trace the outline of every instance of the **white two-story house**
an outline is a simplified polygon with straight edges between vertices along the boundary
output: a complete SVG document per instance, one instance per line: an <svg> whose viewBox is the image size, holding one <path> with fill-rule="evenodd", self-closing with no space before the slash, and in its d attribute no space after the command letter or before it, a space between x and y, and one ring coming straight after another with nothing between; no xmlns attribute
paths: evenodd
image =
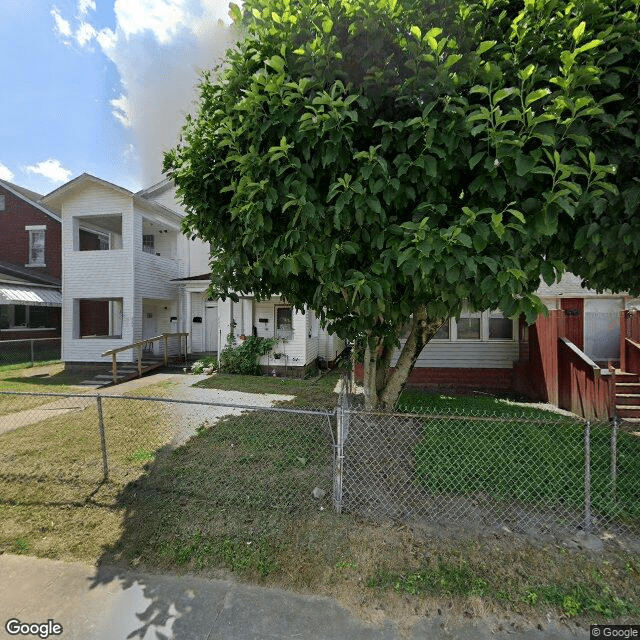
<svg viewBox="0 0 640 640"><path fill-rule="evenodd" d="M43 202L61 216L62 224L62 358L68 366L110 362L102 354L163 333L188 332L187 347L189 354L217 352L224 347L230 334L236 346L246 336L276 337L279 341L270 354L260 359L265 371L300 375L318 360L332 362L343 349L343 343L323 329L311 311L297 312L279 296L259 303L248 293L237 303L208 298L210 249L207 243L189 238L181 232L180 224L185 214L176 200L172 181L166 180L136 193L88 174L82 174L44 197ZM117 353L118 361L134 362L138 353L131 349ZM178 341L173 341L172 351L178 353ZM155 347L161 353L162 345L158 342Z"/></svg>

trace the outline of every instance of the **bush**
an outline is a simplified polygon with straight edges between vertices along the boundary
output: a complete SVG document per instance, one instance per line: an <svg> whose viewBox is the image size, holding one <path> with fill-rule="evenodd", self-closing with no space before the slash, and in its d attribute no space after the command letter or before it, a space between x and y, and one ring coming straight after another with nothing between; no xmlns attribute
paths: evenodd
<svg viewBox="0 0 640 640"><path fill-rule="evenodd" d="M279 341L275 338L264 338L253 336L249 336L238 346L233 346L233 337L230 333L227 340L227 345L220 354L219 361L219 368L220 372L248 375L258 375L261 373L258 361L260 357L267 354Z"/></svg>
<svg viewBox="0 0 640 640"><path fill-rule="evenodd" d="M203 373L204 369L211 367L217 370L218 366L218 360L217 356L209 356L201 359L193 363L191 367L191 371L195 374L199 374Z"/></svg>

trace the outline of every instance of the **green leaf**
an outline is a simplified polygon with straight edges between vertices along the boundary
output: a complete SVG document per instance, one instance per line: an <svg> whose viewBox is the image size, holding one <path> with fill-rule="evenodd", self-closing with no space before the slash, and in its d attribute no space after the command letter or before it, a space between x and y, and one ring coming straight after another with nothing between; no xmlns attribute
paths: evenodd
<svg viewBox="0 0 640 640"><path fill-rule="evenodd" d="M525 106L528 106L550 94L552 92L547 88L543 88L532 92L527 95L525 99Z"/></svg>
<svg viewBox="0 0 640 640"><path fill-rule="evenodd" d="M410 33L420 41L422 39L422 35L421 31L419 27L415 25L414 25L410 27Z"/></svg>
<svg viewBox="0 0 640 640"><path fill-rule="evenodd" d="M266 61L266 64L277 71L279 73L283 73L285 66L285 62L283 58L277 55L273 55L270 59Z"/></svg>
<svg viewBox="0 0 640 640"><path fill-rule="evenodd" d="M477 165L480 160L484 157L486 152L484 151L480 151L472 156L469 160L469 168L472 169Z"/></svg>
<svg viewBox="0 0 640 640"><path fill-rule="evenodd" d="M471 248L473 244L470 236L464 233L460 233L457 237L457 240L459 244L461 244L466 247Z"/></svg>
<svg viewBox="0 0 640 640"><path fill-rule="evenodd" d="M272 11L271 15L272 19L274 22L279 24L281 23L281 19L279 15L276 12Z"/></svg>
<svg viewBox="0 0 640 640"><path fill-rule="evenodd" d="M494 46L498 43L494 40L489 40L491 41L482 41L475 52L479 55L481 55L492 48Z"/></svg>
<svg viewBox="0 0 640 640"><path fill-rule="evenodd" d="M505 228L502 222L502 214L498 213L493 213L491 219L491 225L498 238L502 239L505 233Z"/></svg>
<svg viewBox="0 0 640 640"><path fill-rule="evenodd" d="M519 90L513 87L509 87L507 88L503 88L495 92L493 96L493 105L497 104L504 99L512 95L519 95Z"/></svg>
<svg viewBox="0 0 640 640"><path fill-rule="evenodd" d="M536 160L530 156L526 155L519 151L516 154L515 159L516 169L517 175L521 177L527 174L536 164Z"/></svg>
<svg viewBox="0 0 640 640"><path fill-rule="evenodd" d="M438 48L438 44L436 40L433 36L426 34L425 39L427 42L432 51L437 52Z"/></svg>
<svg viewBox="0 0 640 640"><path fill-rule="evenodd" d="M575 55L589 50L599 46L604 43L604 40L595 39L579 47L575 51Z"/></svg>
<svg viewBox="0 0 640 640"><path fill-rule="evenodd" d="M583 21L573 30L572 35L573 38L576 43L579 41L584 33L586 25L585 21Z"/></svg>
<svg viewBox="0 0 640 640"><path fill-rule="evenodd" d="M333 27L333 22L331 18L327 17L325 17L322 22L322 26L323 32L328 34L332 31Z"/></svg>
<svg viewBox="0 0 640 640"><path fill-rule="evenodd" d="M457 62L461 60L463 56L459 54L450 54L446 59L444 64L444 68L447 69Z"/></svg>
<svg viewBox="0 0 640 640"><path fill-rule="evenodd" d="M531 76L534 72L536 68L534 64L529 64L525 69L520 71L518 74L520 78L523 82L530 78Z"/></svg>
<svg viewBox="0 0 640 640"><path fill-rule="evenodd" d="M469 91L469 93L473 94L474 93L478 93L484 95L489 95L489 90L486 86L482 85L474 85Z"/></svg>
<svg viewBox="0 0 640 640"><path fill-rule="evenodd" d="M230 16L234 23L239 23L242 19L242 12L240 8L236 3L230 1L229 7L229 11L228 15Z"/></svg>
<svg viewBox="0 0 640 640"><path fill-rule="evenodd" d="M555 272L552 266L545 260L541 265L541 274L544 281L550 287L555 281L556 277Z"/></svg>
<svg viewBox="0 0 640 640"><path fill-rule="evenodd" d="M511 209L506 210L514 216L514 217L524 224L526 221L524 214L520 211L515 209Z"/></svg>

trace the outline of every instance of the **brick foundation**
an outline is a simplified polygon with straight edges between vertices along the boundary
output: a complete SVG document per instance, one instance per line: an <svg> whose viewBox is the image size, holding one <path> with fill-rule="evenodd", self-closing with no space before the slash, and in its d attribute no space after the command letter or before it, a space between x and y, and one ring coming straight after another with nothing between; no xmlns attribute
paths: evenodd
<svg viewBox="0 0 640 640"><path fill-rule="evenodd" d="M465 368L415 368L411 373L407 382L407 386L416 387L431 391L463 394L475 391L494 392L508 392L513 390L513 369ZM361 382L363 378L363 365L359 363L356 367L356 379Z"/></svg>

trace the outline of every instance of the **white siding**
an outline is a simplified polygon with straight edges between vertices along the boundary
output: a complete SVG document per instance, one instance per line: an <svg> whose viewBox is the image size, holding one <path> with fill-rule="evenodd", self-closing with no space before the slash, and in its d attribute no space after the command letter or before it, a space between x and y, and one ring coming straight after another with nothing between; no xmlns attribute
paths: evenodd
<svg viewBox="0 0 640 640"><path fill-rule="evenodd" d="M133 280L131 276L133 267L131 236L132 232L132 203L130 198L114 190L94 184L90 184L69 194L62 207L62 233L63 293L62 325L63 359L70 362L107 361L100 356L103 351L125 345L133 340L131 320L133 316ZM123 327L121 339L80 339L74 337L74 300L83 298L123 298ZM106 251L74 251L74 217L83 217L122 214L122 249ZM131 360L131 353L122 353L117 358L122 361Z"/></svg>
<svg viewBox="0 0 640 640"><path fill-rule="evenodd" d="M449 368L511 368L519 355L519 344L515 341L454 341L450 342L444 341L432 341L422 351L416 363L416 367ZM397 351L392 360L392 367L396 364L399 351Z"/></svg>

